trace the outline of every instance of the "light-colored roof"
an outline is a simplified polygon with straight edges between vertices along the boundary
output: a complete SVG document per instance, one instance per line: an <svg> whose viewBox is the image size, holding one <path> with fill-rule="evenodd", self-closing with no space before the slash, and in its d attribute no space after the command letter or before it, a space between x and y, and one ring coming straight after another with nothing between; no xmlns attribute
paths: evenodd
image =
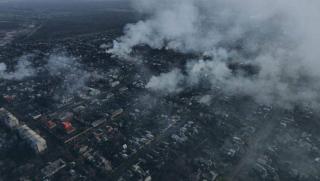
<svg viewBox="0 0 320 181"><path fill-rule="evenodd" d="M43 151L46 147L46 143L45 139L44 139L38 134L26 125L23 125L18 128L19 135L24 139L30 142L35 145L37 145L38 151Z"/></svg>

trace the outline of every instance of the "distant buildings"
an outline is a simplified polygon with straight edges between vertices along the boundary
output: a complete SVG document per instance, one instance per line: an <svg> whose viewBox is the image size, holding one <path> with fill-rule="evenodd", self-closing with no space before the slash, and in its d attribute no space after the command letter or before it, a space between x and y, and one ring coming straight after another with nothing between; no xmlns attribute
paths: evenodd
<svg viewBox="0 0 320 181"><path fill-rule="evenodd" d="M117 117L122 114L124 110L121 108L117 110L112 113L111 119L113 120Z"/></svg>
<svg viewBox="0 0 320 181"><path fill-rule="evenodd" d="M44 178L47 178L53 175L65 167L66 167L66 162L64 160L60 159L57 160L53 162L50 162L47 166L42 169L41 170L42 175L43 173Z"/></svg>
<svg viewBox="0 0 320 181"><path fill-rule="evenodd" d="M47 121L47 127L50 129L52 129L56 127L56 123L51 120Z"/></svg>
<svg viewBox="0 0 320 181"><path fill-rule="evenodd" d="M71 122L67 121L63 121L62 124L64 131L68 134L70 134L76 130L72 125Z"/></svg>

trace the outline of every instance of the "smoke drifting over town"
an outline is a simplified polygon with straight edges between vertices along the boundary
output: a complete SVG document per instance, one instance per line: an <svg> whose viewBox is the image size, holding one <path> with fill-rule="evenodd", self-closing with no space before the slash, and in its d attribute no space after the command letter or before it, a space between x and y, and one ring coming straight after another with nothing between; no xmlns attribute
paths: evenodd
<svg viewBox="0 0 320 181"><path fill-rule="evenodd" d="M147 88L164 92L175 93L186 87L198 85L200 81L205 81L215 88L220 87L226 94L237 95L249 95L255 98L259 103L274 104L285 106L290 106L298 102L304 102L315 106L319 105L320 75L319 66L320 48L320 10L319 12L320 2L315 0L300 1L296 0L265 1L261 0L245 0L241 1L233 0L132 0L133 5L140 13L145 14L147 18L134 24L128 24L125 29L125 34L114 42L113 48L107 51L113 55L124 59L128 58L132 53L133 48L138 45L145 45L155 49L168 49L183 53L191 53L196 55L200 58L190 60L182 71L175 68L170 72L152 77L147 85ZM232 64L247 65L258 70L255 74L248 76L246 70L240 69L236 72L228 66Z"/></svg>
<svg viewBox="0 0 320 181"><path fill-rule="evenodd" d="M1 79L12 80L21 80L27 77L34 76L36 72L32 65L30 61L30 58L33 56L31 55L24 55L18 59L17 64L14 68L14 70L8 70L7 65L4 63L0 63L0 77Z"/></svg>
<svg viewBox="0 0 320 181"><path fill-rule="evenodd" d="M56 93L68 96L75 94L83 89L87 87L86 85L91 77L95 76L99 76L97 72L94 71L92 72L85 70L81 63L78 62L76 57L67 54L63 52L57 53L52 53L47 57L43 59L46 63L45 64L46 69L50 77L58 77L62 78L61 83L61 90ZM32 54L28 54L17 58L17 62L12 69L8 68L7 64L3 63L0 63L0 78L2 79L9 80L24 81L26 78L36 76L38 71L38 69L32 65L32 58L35 56Z"/></svg>
<svg viewBox="0 0 320 181"><path fill-rule="evenodd" d="M84 69L84 67L78 62L76 57L71 56L65 53L53 53L49 56L48 61L46 66L49 73L52 76L62 77L63 78L61 88L64 90L61 90L60 94L67 96L72 95L85 88L87 83L92 76L97 76L95 72L90 72Z"/></svg>

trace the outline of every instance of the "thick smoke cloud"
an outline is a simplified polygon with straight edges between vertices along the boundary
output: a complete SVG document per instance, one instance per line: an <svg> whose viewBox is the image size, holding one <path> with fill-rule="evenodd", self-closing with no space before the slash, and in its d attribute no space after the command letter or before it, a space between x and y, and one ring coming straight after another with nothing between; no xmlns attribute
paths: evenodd
<svg viewBox="0 0 320 181"><path fill-rule="evenodd" d="M155 49L169 49L184 53L191 53L199 55L199 59L189 61L183 72L175 69L168 73L152 77L147 87L153 90L159 90L171 93L178 92L185 87L198 85L200 81L207 81L213 87L220 87L227 93L253 96L258 102L286 106L303 102L319 106L320 74L319 68L320 46L320 1L314 0L301 1L297 0L274 0L268 1L258 0L132 0L134 7L143 14L147 15L148 19L127 25L123 36L114 41L114 46L107 51L117 57L126 59L131 56L133 48L138 45L146 45ZM244 70L239 69L236 73L227 66L231 63L243 64L255 67L259 70L255 75L247 76Z"/></svg>
<svg viewBox="0 0 320 181"><path fill-rule="evenodd" d="M0 77L1 79L10 80L21 80L28 77L33 76L36 74L36 70L33 68L31 63L30 60L32 57L32 55L24 55L18 59L17 64L12 71L8 70L7 65L4 63L0 63Z"/></svg>
<svg viewBox="0 0 320 181"><path fill-rule="evenodd" d="M168 73L164 73L160 75L158 76L160 77L152 77L149 82L146 86L146 88L150 88L150 89L158 91L158 90L167 92L171 93L175 93L180 91L179 84L183 79L184 77L178 69L174 69L174 70Z"/></svg>

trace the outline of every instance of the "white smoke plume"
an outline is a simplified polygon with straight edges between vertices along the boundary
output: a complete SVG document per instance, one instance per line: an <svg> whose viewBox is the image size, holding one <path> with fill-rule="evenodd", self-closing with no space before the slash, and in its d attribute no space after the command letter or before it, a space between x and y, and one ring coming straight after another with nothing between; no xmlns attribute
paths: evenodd
<svg viewBox="0 0 320 181"><path fill-rule="evenodd" d="M175 93L180 91L179 82L180 84L184 77L178 69L174 69L174 70L168 73L164 73L155 78L155 76L151 78L149 82L146 86L146 88L149 88L156 91L162 91L170 93Z"/></svg>
<svg viewBox="0 0 320 181"><path fill-rule="evenodd" d="M48 62L46 66L51 76L55 76L62 77L63 79L62 88L64 89L63 94L66 95L71 95L76 93L82 89L86 87L86 83L88 82L91 75L88 71L85 70L75 57L67 55L68 54L62 53L58 53L56 54L54 53L49 56Z"/></svg>
<svg viewBox="0 0 320 181"><path fill-rule="evenodd" d="M32 55L26 55L19 57L17 61L17 65L15 66L13 71L8 70L7 65L4 63L0 63L0 77L1 79L10 80L22 80L25 78L33 76L36 74L36 70L35 69L32 65L30 61L30 60L32 57Z"/></svg>
<svg viewBox="0 0 320 181"><path fill-rule="evenodd" d="M170 49L184 53L192 53L206 57L205 60L191 60L185 68L187 73L183 73L175 69L170 73L152 77L147 87L154 90L158 90L163 87L162 91L178 92L185 86L196 86L201 79L208 82L214 87L218 86L223 88L226 93L251 95L258 101L264 103L274 103L286 106L302 101L315 105L319 105L320 99L320 69L320 49L320 1L314 0L273 0L269 1L257 0L132 0L134 7L141 13L145 14L148 19L127 25L123 36L114 41L113 47L107 51L120 58L129 58L134 47L140 45L145 45L155 49ZM235 63L254 65L260 69L255 76L247 76L242 72L234 74L228 66L231 62ZM167 82L169 76L170 80L169 88L162 82ZM170 88L175 88L175 91Z"/></svg>

